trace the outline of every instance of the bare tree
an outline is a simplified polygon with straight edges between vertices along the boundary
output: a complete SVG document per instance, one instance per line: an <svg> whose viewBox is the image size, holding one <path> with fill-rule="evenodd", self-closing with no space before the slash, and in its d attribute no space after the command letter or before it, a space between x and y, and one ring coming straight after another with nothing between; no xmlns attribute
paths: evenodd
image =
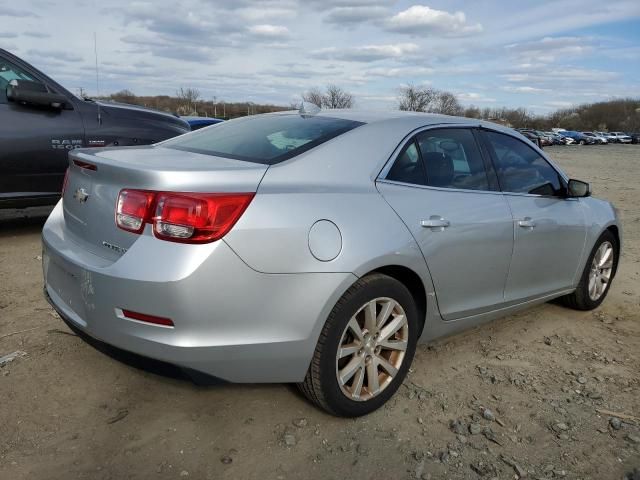
<svg viewBox="0 0 640 480"><path fill-rule="evenodd" d="M330 84L326 86L326 91L324 94L319 88L315 87L307 91L302 94L302 99L306 102L312 103L319 107L329 109L352 108L355 102L353 95L334 84Z"/></svg>
<svg viewBox="0 0 640 480"><path fill-rule="evenodd" d="M302 99L306 102L312 103L319 107L322 107L324 95L319 88L315 87L302 94Z"/></svg>
<svg viewBox="0 0 640 480"><path fill-rule="evenodd" d="M197 110L196 105L201 96L199 90L194 88L185 88L181 87L176 93L177 97L184 102L183 106L189 114L193 113L197 114Z"/></svg>
<svg viewBox="0 0 640 480"><path fill-rule="evenodd" d="M462 113L463 109L456 96L450 92L442 91L437 91L435 101L431 109L428 111L435 113L450 115L459 115Z"/></svg>
<svg viewBox="0 0 640 480"><path fill-rule="evenodd" d="M430 111L433 106L438 94L438 91L430 87L420 87L410 84L400 88L400 92L398 100L398 106L400 110L408 111L425 112Z"/></svg>
<svg viewBox="0 0 640 480"><path fill-rule="evenodd" d="M329 84L326 89L326 93L323 97L322 102L322 106L328 109L339 109L352 108L354 104L354 100L353 95L334 84Z"/></svg>

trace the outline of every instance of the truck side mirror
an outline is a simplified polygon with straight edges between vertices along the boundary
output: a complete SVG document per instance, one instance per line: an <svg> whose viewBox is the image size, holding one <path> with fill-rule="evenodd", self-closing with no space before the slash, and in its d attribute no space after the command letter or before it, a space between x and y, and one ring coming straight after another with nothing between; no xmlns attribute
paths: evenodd
<svg viewBox="0 0 640 480"><path fill-rule="evenodd" d="M6 90L7 100L22 104L57 109L68 108L69 104L66 96L49 91L43 83L36 81L17 79L13 79L8 84Z"/></svg>
<svg viewBox="0 0 640 480"><path fill-rule="evenodd" d="M591 195L591 189L589 183L573 179L569 179L567 187L567 197L574 198L587 197Z"/></svg>

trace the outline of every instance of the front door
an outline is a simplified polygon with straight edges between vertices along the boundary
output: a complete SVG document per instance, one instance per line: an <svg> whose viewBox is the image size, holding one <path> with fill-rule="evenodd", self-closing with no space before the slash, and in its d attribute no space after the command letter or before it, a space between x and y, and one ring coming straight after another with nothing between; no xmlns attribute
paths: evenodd
<svg viewBox="0 0 640 480"><path fill-rule="evenodd" d="M35 199L45 197L55 197L60 193L67 164L67 156L70 149L82 147L84 140L84 130L81 117L76 110L58 110L35 107L8 101L6 95L7 84L14 79L41 81L33 75L1 56L0 57L0 200L11 198Z"/></svg>
<svg viewBox="0 0 640 480"><path fill-rule="evenodd" d="M405 145L384 179L377 182L378 189L386 200L405 222L422 250L434 283L439 309L443 319L451 320L491 310L504 302L504 289L513 247L513 230L511 213L504 197L497 189L492 177L493 171L486 168L488 160L481 155L472 129L464 128L425 129Z"/></svg>
<svg viewBox="0 0 640 480"><path fill-rule="evenodd" d="M586 237L585 217L582 204L578 198L565 198L564 181L556 169L533 148L516 138L499 132L483 131L483 135L492 154L499 181L513 215L515 240L513 256L505 291L505 301L522 300L573 287Z"/></svg>

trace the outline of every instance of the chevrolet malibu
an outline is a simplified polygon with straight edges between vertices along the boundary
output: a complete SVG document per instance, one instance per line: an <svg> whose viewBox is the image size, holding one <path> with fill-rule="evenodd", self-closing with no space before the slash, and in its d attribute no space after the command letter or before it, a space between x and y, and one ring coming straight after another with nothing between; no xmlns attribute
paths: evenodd
<svg viewBox="0 0 640 480"><path fill-rule="evenodd" d="M593 310L604 300L616 272L621 245L621 230L613 206L590 196L589 184L568 177L538 148L514 130L477 120L425 114L342 111L308 112L303 110L246 117L146 147L78 150L71 152L63 196L43 228L43 265L46 297L69 325L109 345L231 382L293 382L316 405L338 416L360 416L381 407L400 386L409 368L418 342L427 342L555 298L578 310Z"/></svg>

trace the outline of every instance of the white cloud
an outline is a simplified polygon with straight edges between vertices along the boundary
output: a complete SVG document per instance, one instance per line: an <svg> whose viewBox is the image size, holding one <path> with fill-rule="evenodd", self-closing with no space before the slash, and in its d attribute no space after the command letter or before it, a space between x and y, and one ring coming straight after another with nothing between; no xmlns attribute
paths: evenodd
<svg viewBox="0 0 640 480"><path fill-rule="evenodd" d="M551 91L550 89L541 88L529 86L505 86L501 88L504 91L514 93L543 93Z"/></svg>
<svg viewBox="0 0 640 480"><path fill-rule="evenodd" d="M463 93L458 93L457 95L458 99L464 102L487 103L491 103L496 102L496 98L488 97L483 94L474 92L467 92Z"/></svg>
<svg viewBox="0 0 640 480"><path fill-rule="evenodd" d="M368 45L356 47L341 47L343 48L332 47L321 49L311 53L313 57L323 59L333 59L345 61L365 62L389 59L403 57L407 55L413 54L419 51L419 46L414 43L400 43L396 44Z"/></svg>
<svg viewBox="0 0 640 480"><path fill-rule="evenodd" d="M412 77L424 75L429 75L433 74L435 70L433 68L425 67L376 67L363 72L368 76L391 77Z"/></svg>
<svg viewBox="0 0 640 480"><path fill-rule="evenodd" d="M414 5L405 10L398 13L389 19L386 24L387 29L394 32L411 34L421 36L436 35L453 36L463 36L481 32L483 29L482 25L478 23L472 24L467 23L466 17L464 12L459 11L452 13L440 10L433 9L427 6L421 5Z"/></svg>
<svg viewBox="0 0 640 480"><path fill-rule="evenodd" d="M539 65L542 63L549 63L561 60L566 60L584 56L593 52L595 47L593 39L588 37L545 37L541 39L529 42L510 44L505 47L508 52L522 61L529 62L533 62Z"/></svg>
<svg viewBox="0 0 640 480"><path fill-rule="evenodd" d="M263 24L259 25L250 26L248 29L251 34L255 36L272 39L278 39L287 38L290 34L290 33L287 27L278 25Z"/></svg>
<svg viewBox="0 0 640 480"><path fill-rule="evenodd" d="M328 14L324 19L325 22L335 24L356 24L378 19L382 18L388 14L388 9L380 6L351 6L349 7L337 7L330 10Z"/></svg>

